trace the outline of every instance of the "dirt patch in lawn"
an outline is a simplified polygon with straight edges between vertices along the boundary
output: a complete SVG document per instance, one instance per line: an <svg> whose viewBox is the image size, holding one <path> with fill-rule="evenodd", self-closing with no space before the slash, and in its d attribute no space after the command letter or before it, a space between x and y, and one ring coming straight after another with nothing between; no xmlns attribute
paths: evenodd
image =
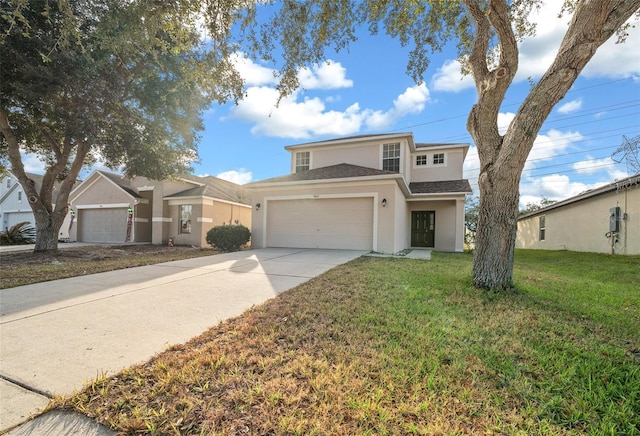
<svg viewBox="0 0 640 436"><path fill-rule="evenodd" d="M209 248L195 248L186 246L142 245L105 245L65 247L61 244L58 250L53 252L36 253L32 251L9 252L0 254L0 262L2 269L0 276L0 289L53 280L120 269L190 258L218 254L216 250Z"/></svg>

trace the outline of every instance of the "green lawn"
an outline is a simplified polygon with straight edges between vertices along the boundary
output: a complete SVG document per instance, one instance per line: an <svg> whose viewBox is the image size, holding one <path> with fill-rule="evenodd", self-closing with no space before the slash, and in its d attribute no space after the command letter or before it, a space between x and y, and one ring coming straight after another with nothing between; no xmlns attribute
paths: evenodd
<svg viewBox="0 0 640 436"><path fill-rule="evenodd" d="M640 433L640 257L616 257L592 254L522 251L517 253L515 276L519 291L506 295L481 292L471 286L471 255L434 253L431 261L384 258L361 258L333 270L201 335L183 346L174 347L148 363L93 382L75 396L56 400L54 407L75 408L120 431L165 434L312 434L324 435L439 434L498 434L543 435L587 434L630 435Z"/></svg>

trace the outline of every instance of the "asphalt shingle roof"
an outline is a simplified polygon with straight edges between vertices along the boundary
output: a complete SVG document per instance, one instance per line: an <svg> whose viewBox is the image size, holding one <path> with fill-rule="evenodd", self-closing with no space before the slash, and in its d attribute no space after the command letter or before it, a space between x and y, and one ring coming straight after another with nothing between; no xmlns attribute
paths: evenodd
<svg viewBox="0 0 640 436"><path fill-rule="evenodd" d="M349 164L344 163L300 172L263 180L254 183L270 183L289 182L333 179L359 177L386 175L398 175L396 173L389 171L370 168ZM246 186L254 185L253 183Z"/></svg>
<svg viewBox="0 0 640 436"><path fill-rule="evenodd" d="M398 176L398 173L377 169L343 163L339 164L300 172L263 180L245 185L249 187L256 184L271 183L280 183L337 179L361 177L389 176L387 175ZM465 179L460 180L424 182L415 182L409 184L409 188L412 194L428 194L449 193L472 192L469 182Z"/></svg>
<svg viewBox="0 0 640 436"><path fill-rule="evenodd" d="M249 205L251 204L251 198L248 192L240 185L216 177L210 176L198 177L200 176L183 175L182 178L202 185L171 195L173 197L204 196Z"/></svg>
<svg viewBox="0 0 640 436"><path fill-rule="evenodd" d="M412 194L425 194L450 193L473 192L467 179L461 179L459 180L423 182L414 182L409 184L409 188Z"/></svg>

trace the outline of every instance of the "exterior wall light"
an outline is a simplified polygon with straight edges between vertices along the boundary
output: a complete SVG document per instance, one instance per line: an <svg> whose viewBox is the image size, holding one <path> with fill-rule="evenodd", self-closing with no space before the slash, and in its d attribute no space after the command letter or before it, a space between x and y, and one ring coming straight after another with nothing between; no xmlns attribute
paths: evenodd
<svg viewBox="0 0 640 436"><path fill-rule="evenodd" d="M385 207L386 207L387 203L387 199L385 198L383 198L382 202L382 206Z"/></svg>
<svg viewBox="0 0 640 436"><path fill-rule="evenodd" d="M261 204L259 203L257 203L255 207L257 212L259 209L260 211Z"/></svg>

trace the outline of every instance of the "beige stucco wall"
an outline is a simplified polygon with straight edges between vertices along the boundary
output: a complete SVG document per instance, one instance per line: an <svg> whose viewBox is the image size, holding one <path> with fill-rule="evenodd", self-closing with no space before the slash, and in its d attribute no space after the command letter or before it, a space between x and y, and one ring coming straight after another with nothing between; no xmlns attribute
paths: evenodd
<svg viewBox="0 0 640 436"><path fill-rule="evenodd" d="M412 182L441 181L442 180L458 180L463 178L463 166L464 154L462 149L447 149L443 150L427 150L413 153L411 156L411 167L408 179ZM432 164L433 160L433 155L437 153L445 153L446 156L445 161L446 165L442 166ZM428 165L424 166L416 166L415 161L417 156L426 154L428 157Z"/></svg>
<svg viewBox="0 0 640 436"><path fill-rule="evenodd" d="M260 210L252 209L252 247L261 248L266 245L266 215L269 201L278 199L313 198L329 198L340 195L365 196L374 196L377 207L377 226L375 233L377 243L373 250L384 253L396 253L411 246L411 210L436 210L436 234L435 249L443 251L463 251L464 211L464 195L459 200L451 199L438 199L415 202L407 202L404 195L395 180L385 181L370 181L343 183L306 184L295 186L285 186L277 188L263 188L253 189L253 204L261 203ZM387 199L387 207L382 207L382 199Z"/></svg>
<svg viewBox="0 0 640 436"><path fill-rule="evenodd" d="M363 142L334 145L324 145L321 147L301 147L291 151L291 173L295 172L295 168L296 152L310 151L310 169L320 168L344 163L371 168L382 169L382 164L383 142L375 141L363 141ZM385 143L395 143L399 142L401 145L401 154L400 158L401 172L407 174L411 164L410 152L408 143L406 139L391 139Z"/></svg>
<svg viewBox="0 0 640 436"><path fill-rule="evenodd" d="M168 211L171 221L166 223L168 230L168 237L173 238L175 245L192 245L202 247L208 247L209 245L206 241L206 235L209 230L216 226L240 223L251 230L251 207L247 206L229 203L206 198L193 198L191 199L169 200L168 205ZM192 229L191 233L180 233L179 228L179 205L192 205Z"/></svg>
<svg viewBox="0 0 640 436"><path fill-rule="evenodd" d="M621 208L622 214L627 213L627 219L621 221L618 241L613 248L613 252L617 254L640 254L640 187L637 185L617 192L613 191L589 198L535 215L519 221L516 244L516 248L582 251L589 252L612 253L611 241L605 235L609 230L609 209L617 206ZM545 240L539 241L539 218L544 214L546 223Z"/></svg>
<svg viewBox="0 0 640 436"><path fill-rule="evenodd" d="M260 210L252 209L252 248L263 248L266 243L266 215L269 201L281 199L294 199L335 198L335 196L366 196L373 197L378 211L378 218L376 234L377 246L373 250L385 252L394 252L394 204L396 200L396 188L397 184L394 180L370 181L343 183L304 184L296 186L286 186L274 188L268 188L252 189L253 204L261 203ZM381 202L383 198L387 198L387 206L383 208Z"/></svg>
<svg viewBox="0 0 640 436"><path fill-rule="evenodd" d="M406 244L410 245L410 220L412 211L435 211L435 242L434 250L452 252L456 251L460 252L464 250L464 195L459 199L448 199L425 201L411 201L407 203L408 213L409 232L407 237Z"/></svg>

